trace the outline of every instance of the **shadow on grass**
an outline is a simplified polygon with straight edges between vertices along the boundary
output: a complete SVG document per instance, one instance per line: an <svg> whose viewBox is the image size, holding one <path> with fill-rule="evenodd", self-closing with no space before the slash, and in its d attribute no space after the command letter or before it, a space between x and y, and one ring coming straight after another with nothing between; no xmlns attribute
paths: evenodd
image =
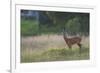
<svg viewBox="0 0 100 73"><path fill-rule="evenodd" d="M40 52L42 51L34 52L31 54L23 53L22 51L21 56L21 62L23 63L27 62L25 63L30 62L40 62L55 61L62 61L77 60L85 60L89 59L89 48L87 48L83 47L81 51L82 51L80 56L79 49L80 48L73 48L72 50L65 48L59 48L61 49L57 48L54 48L48 49L44 51Z"/></svg>

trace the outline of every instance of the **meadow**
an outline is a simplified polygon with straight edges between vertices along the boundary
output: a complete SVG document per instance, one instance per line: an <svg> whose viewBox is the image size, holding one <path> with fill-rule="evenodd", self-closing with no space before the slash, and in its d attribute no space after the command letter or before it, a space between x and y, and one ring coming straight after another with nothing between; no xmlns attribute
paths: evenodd
<svg viewBox="0 0 100 73"><path fill-rule="evenodd" d="M90 14L89 13L65 12L48 11L44 11L26 10L21 10L21 29L20 33L21 35L21 50L20 55L21 59L21 63L38 62L56 61L61 61L84 60L88 60L90 56L88 55L90 54L89 49L90 49L89 44L89 18ZM69 49L63 37L64 35L68 35L65 37L72 37L72 34L74 37L78 35L77 34L82 37L82 41L81 42L82 46L81 55L79 52L79 47L77 45L73 45L72 47L72 51L70 48ZM31 14L33 16L28 16ZM24 12L24 17L23 15ZM71 36L68 36L69 35Z"/></svg>
<svg viewBox="0 0 100 73"><path fill-rule="evenodd" d="M79 47L77 45L73 45L72 50L68 48L68 47L65 42L62 35L52 34L54 35L47 35L33 36L25 37L21 37L21 61L22 63L33 62L40 62L55 61L68 61L72 60L70 61L75 60L88 60L89 58L89 37L82 37L82 43L81 41L82 45L82 51L80 55L79 51Z"/></svg>

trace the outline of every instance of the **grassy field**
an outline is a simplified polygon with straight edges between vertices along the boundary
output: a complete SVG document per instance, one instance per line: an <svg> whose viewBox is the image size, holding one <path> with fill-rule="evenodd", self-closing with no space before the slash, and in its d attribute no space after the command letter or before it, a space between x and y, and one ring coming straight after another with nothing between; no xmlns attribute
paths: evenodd
<svg viewBox="0 0 100 73"><path fill-rule="evenodd" d="M73 45L73 46L72 50L69 49L66 44L64 40L62 35L40 35L42 36L37 36L25 37L21 37L21 61L22 63L33 62L39 62L54 61L62 61L77 60L85 60L89 59L89 37L82 37L82 43L81 41L82 45L82 52L80 56L79 51L79 49L77 45Z"/></svg>

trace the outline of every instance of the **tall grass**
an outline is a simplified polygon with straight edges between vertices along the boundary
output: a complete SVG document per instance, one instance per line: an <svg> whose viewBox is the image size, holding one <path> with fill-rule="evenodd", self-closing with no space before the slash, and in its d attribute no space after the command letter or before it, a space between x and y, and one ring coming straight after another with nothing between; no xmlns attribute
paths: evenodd
<svg viewBox="0 0 100 73"><path fill-rule="evenodd" d="M82 49L81 56L79 52L79 47L77 45L73 45L72 50L68 48L64 40L62 35L42 35L40 36L22 37L21 42L21 61L22 63L27 62L38 62L53 61L61 61L76 60L84 60L89 59L89 38L87 37L83 37L82 39L82 43L81 41L82 45Z"/></svg>

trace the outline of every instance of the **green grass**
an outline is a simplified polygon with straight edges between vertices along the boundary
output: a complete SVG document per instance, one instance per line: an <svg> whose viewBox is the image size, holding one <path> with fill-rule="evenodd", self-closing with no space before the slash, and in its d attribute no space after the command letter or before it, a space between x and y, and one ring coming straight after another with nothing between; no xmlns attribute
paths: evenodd
<svg viewBox="0 0 100 73"><path fill-rule="evenodd" d="M72 50L65 48L58 48L60 49L56 48L50 48L52 49L48 49L44 51L37 51L39 52L33 51L32 53L32 51L29 53L28 53L25 51L24 50L21 54L21 61L22 63L25 62L23 63L28 62L40 62L55 61L62 61L77 60L84 60L89 59L89 48L82 48L82 52L80 55L79 50L79 48L73 48Z"/></svg>

